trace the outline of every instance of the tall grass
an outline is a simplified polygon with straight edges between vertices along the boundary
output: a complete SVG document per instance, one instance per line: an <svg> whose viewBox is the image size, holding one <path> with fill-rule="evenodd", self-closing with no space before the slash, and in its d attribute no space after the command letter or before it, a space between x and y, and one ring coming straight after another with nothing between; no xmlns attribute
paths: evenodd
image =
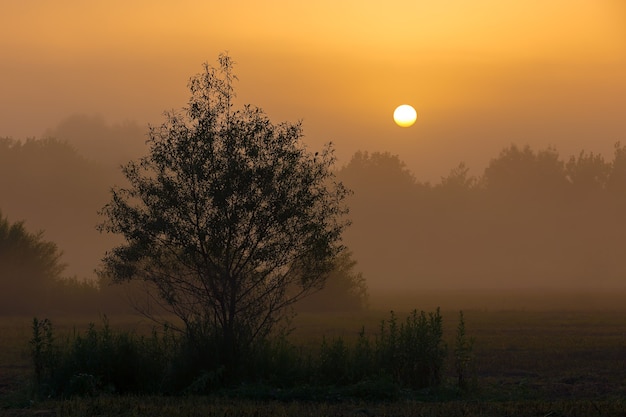
<svg viewBox="0 0 626 417"><path fill-rule="evenodd" d="M85 333L74 332L63 339L59 339L53 336L52 323L48 320L33 319L33 336L31 340L31 354L35 369L35 382L39 395L54 396L92 395L101 392L120 393L155 393L161 391L164 374L163 365L171 362L171 356L176 339L167 331L159 335L155 330L150 337L138 336L131 332L115 331L110 328L108 321L104 316L102 328L98 329L92 322Z"/></svg>
<svg viewBox="0 0 626 417"><path fill-rule="evenodd" d="M373 341L366 337L364 327L360 332L356 343L351 347L340 337L331 342L324 340L321 347L318 366L320 380L330 383L355 383L363 380L380 379L389 379L400 386L417 389L437 386L441 383L443 366L447 353L447 347L443 341L442 317L439 310L428 314L414 310L403 323L398 324L398 319L394 312L390 312L390 318L381 322L380 328Z"/></svg>
<svg viewBox="0 0 626 417"><path fill-rule="evenodd" d="M475 339L467 337L466 333L464 315L462 311L459 314L459 320L456 333L454 353L454 368L457 379L457 386L463 390L468 390L476 385L476 373L474 361L474 355L473 348Z"/></svg>
<svg viewBox="0 0 626 417"><path fill-rule="evenodd" d="M381 322L377 333L367 336L364 326L355 341L347 342L343 338L323 339L318 349L306 349L292 345L284 334L259 341L246 355L241 357L236 372L226 375L216 355L220 354L210 334L201 341L188 339L185 334L175 333L166 328L152 331L150 336L140 336L132 332L112 330L105 316L100 327L90 324L85 332L73 332L62 338L55 337L50 320L33 320L31 352L35 374L35 383L39 394L58 397L89 396L103 393L134 394L202 394L227 390L241 394L277 396L277 392L300 392L299 398L318 397L320 387L335 387L345 395L361 397L387 397L403 389L435 388L441 385L447 347L443 340L442 317L438 309L430 313L414 311L401 323L394 312ZM466 344L461 344L455 351L468 351ZM303 387L310 387L309 393L302 393Z"/></svg>

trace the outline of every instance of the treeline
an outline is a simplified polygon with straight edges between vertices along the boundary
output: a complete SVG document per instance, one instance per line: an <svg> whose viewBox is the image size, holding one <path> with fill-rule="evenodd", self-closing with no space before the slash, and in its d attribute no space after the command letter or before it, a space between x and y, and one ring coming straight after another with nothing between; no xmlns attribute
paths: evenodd
<svg viewBox="0 0 626 417"><path fill-rule="evenodd" d="M481 176L472 176L464 163L457 166L436 185L417 181L399 158L388 153L356 153L339 175L354 192L350 205L353 227L348 231L347 240L368 279L372 289L382 287L411 288L510 288L565 287L612 288L626 284L626 218L626 148L617 142L612 160L607 160L601 155L585 151L564 160L554 148L539 150L511 145L490 161Z"/></svg>

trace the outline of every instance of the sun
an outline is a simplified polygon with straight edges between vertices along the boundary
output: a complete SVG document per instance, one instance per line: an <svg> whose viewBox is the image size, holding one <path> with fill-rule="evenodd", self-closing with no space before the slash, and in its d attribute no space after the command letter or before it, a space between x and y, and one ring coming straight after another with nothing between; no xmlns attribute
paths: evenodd
<svg viewBox="0 0 626 417"><path fill-rule="evenodd" d="M417 115L416 111L412 106L404 104L397 107L394 112L393 115L394 120L398 126L405 127L409 127L413 125L417 119Z"/></svg>

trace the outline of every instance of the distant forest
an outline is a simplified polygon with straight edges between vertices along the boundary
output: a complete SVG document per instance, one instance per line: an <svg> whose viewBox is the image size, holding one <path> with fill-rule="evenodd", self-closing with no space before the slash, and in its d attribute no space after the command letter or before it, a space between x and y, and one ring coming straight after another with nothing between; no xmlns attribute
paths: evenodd
<svg viewBox="0 0 626 417"><path fill-rule="evenodd" d="M469 176L469 169L462 162L436 185L417 181L398 157L387 153L356 153L350 163L340 170L340 177L355 191L350 203L353 227L348 230L346 238L367 278L372 290L385 286L399 288L456 288L460 289L507 288L579 288L602 289L626 286L626 148L617 142L612 160L607 161L602 155L584 151L563 161L555 149L534 150L529 147L509 146L491 161L480 177Z"/></svg>
<svg viewBox="0 0 626 417"><path fill-rule="evenodd" d="M371 291L383 288L420 290L446 288L469 289L494 288L624 288L626 281L626 148L617 142L612 160L586 150L565 159L553 148L537 150L512 144L493 158L480 176L471 176L469 168L461 163L437 183L427 183L415 178L398 156L379 152L357 152L347 164L338 168L338 177L355 192L349 199L352 223L345 236L345 243L353 255L353 271L361 271ZM80 118L47 133L51 138L20 141L8 138L0 139L0 212L11 221L24 221L26 229L36 232L42 229L44 238L57 244L63 252L62 261L68 264L64 275L80 280L95 278L94 270L105 251L116 244L115 237L99 234L94 227L101 221L97 213L109 199L109 188L123 181L119 166L145 152L145 141L136 125L129 124L108 128L99 120ZM118 152L93 150L93 142L81 140L85 127L93 130L99 139L118 138L111 146ZM81 123L82 129L71 129Z"/></svg>

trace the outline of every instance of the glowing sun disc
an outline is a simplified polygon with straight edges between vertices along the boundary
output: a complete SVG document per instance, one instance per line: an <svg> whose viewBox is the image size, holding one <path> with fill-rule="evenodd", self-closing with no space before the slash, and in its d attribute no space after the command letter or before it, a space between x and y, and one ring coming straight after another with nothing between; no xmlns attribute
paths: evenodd
<svg viewBox="0 0 626 417"><path fill-rule="evenodd" d="M417 118L417 114L415 109L412 106L404 104L406 105L401 105L396 108L393 114L394 120L398 126L404 127L408 127L412 126L415 122Z"/></svg>

